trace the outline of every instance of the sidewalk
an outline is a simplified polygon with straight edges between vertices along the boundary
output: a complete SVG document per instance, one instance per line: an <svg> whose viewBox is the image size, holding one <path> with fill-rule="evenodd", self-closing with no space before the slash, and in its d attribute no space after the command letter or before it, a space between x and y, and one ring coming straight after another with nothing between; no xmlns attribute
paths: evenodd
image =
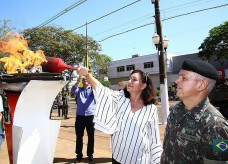
<svg viewBox="0 0 228 164"><path fill-rule="evenodd" d="M75 122L75 116L76 106L74 100L71 100L69 106L69 113L68 115L69 119L65 120L61 117L57 117L57 109L54 109L52 115L51 119L55 120L59 120L61 121L61 125L57 143L56 148L56 150L53 163L56 164L69 164L74 163L76 157L75 154L75 142L76 140L74 124ZM102 163L111 164L112 156L110 146L110 138L108 134L105 134L100 132L96 130L95 133L94 157L94 162L92 163ZM0 152L0 164L9 164L8 154L7 149L6 141L4 141L2 145L2 148ZM83 148L83 152L84 156L82 161L79 163L89 163L89 162L86 155L87 141L87 136L85 131L85 134L83 142L84 147ZM164 137L165 125L159 125L160 131L161 141L163 142ZM158 110L159 120L161 123L161 112L162 111ZM175 102L171 103L175 105Z"/></svg>

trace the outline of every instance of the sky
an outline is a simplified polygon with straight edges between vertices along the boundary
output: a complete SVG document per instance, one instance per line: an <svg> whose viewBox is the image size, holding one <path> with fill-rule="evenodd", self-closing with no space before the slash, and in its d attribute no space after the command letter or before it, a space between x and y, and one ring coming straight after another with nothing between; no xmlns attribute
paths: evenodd
<svg viewBox="0 0 228 164"><path fill-rule="evenodd" d="M155 18L154 20L155 11L154 6L150 0L83 0L0 0L0 20L11 20L9 24L10 27L15 27L18 33L24 29L36 27L65 10L76 3L83 2L59 17L45 26L53 26L62 27L66 30L71 30L76 29L74 33L86 35L86 27L77 28L87 23L94 21L87 25L87 34L99 43L102 49L101 54L105 54L111 57L114 61L123 59L130 58L135 54L139 54L140 56L152 54L158 52L152 41L152 37L156 31ZM177 55L183 55L198 52L198 48L203 41L209 34L209 30L224 23L226 21L228 21L228 6L221 7L209 10L204 10L205 9L227 4L228 0L159 0L161 20L167 19L169 20L162 21L162 29L163 37L167 37L169 41L167 52ZM189 14L184 16L177 17L176 16L196 11L203 10L205 11ZM95 20L101 17L104 17L96 21ZM129 30L131 32L124 33ZM144 25L149 24L151 25L144 26ZM138 27L143 26L145 27L138 28ZM176 17L171 19L167 18Z"/></svg>

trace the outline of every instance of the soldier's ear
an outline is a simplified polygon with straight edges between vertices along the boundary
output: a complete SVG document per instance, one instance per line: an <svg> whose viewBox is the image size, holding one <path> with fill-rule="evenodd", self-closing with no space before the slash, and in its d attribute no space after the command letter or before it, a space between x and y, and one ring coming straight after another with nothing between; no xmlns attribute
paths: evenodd
<svg viewBox="0 0 228 164"><path fill-rule="evenodd" d="M200 80L199 82L199 86L198 87L199 91L201 91L206 90L209 84L207 80Z"/></svg>

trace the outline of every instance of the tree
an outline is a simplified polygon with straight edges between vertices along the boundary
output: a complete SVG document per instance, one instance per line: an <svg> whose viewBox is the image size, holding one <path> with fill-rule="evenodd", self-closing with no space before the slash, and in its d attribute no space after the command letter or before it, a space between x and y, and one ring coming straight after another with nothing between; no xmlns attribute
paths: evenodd
<svg viewBox="0 0 228 164"><path fill-rule="evenodd" d="M1 74L3 71L5 74L6 71L4 67L4 63L2 62L0 62L0 70ZM0 53L0 58L6 57L5 56L5 55Z"/></svg>
<svg viewBox="0 0 228 164"><path fill-rule="evenodd" d="M60 58L68 65L78 65L82 60L86 52L85 47L85 38L81 35L75 34L69 31L66 31L62 28L58 28L50 26L46 27L45 27L38 29L35 28L23 30L22 33L24 37L28 42L29 48L34 51L38 50L39 49L43 51L45 55L45 56L56 57ZM95 52L98 49L99 45L94 45Z"/></svg>
<svg viewBox="0 0 228 164"><path fill-rule="evenodd" d="M90 59L90 63L92 64L90 64L93 71L93 76L98 79L99 79L99 75L106 76L107 76L107 69L108 63L112 61L112 58L107 55L103 54L99 55L98 53L93 53L93 55L91 55Z"/></svg>
<svg viewBox="0 0 228 164"><path fill-rule="evenodd" d="M76 34L68 30L64 30L63 28L59 28L51 26L47 26L49 27L44 27L39 29L35 28L23 30L22 33L24 37L28 42L29 48L34 51L40 49L44 51L45 56L56 57L61 58L67 65L71 65L72 66L81 64L86 53L86 37L82 35L78 34ZM104 59L100 56L99 51L101 50L101 46L94 40L90 37L88 37L87 40L87 45L88 43L87 49L91 64L94 68L96 68L99 64L102 68L104 64L105 62L101 60ZM70 76L71 77L73 71L66 71ZM93 69L93 73L96 74L97 69ZM97 59L99 59L99 62L96 62Z"/></svg>
<svg viewBox="0 0 228 164"><path fill-rule="evenodd" d="M0 44L1 42L1 41L5 39L4 36L9 32L13 30L15 30L15 28L13 27L9 27L8 23L12 20L0 20ZM6 71L4 67L4 63L0 62L0 72L4 72L5 73ZM0 53L0 58L6 57L8 55L6 54Z"/></svg>
<svg viewBox="0 0 228 164"><path fill-rule="evenodd" d="M101 46L94 39L90 37L86 37L82 35L74 33L71 31L51 26L47 26L49 27L37 28L26 29L21 32L24 38L28 43L28 48L33 51L42 50L45 56L56 57L60 58L68 65L75 66L80 64L81 66L84 57L87 52L88 54L92 68L93 73L97 79L99 74L98 73L100 67L102 69L107 68L107 62L111 61L111 57L104 55L100 55L99 52L101 50ZM65 70L62 74L67 74L71 78L73 71L69 70ZM86 47L86 42L87 44L87 50Z"/></svg>
<svg viewBox="0 0 228 164"><path fill-rule="evenodd" d="M110 81L106 81L103 79L98 79L99 81L102 85L111 89L110 86L111 85Z"/></svg>
<svg viewBox="0 0 228 164"><path fill-rule="evenodd" d="M92 56L96 58L92 58L91 63L91 67L93 71L93 76L98 79L99 82L103 85L110 88L110 84L111 84L110 82L105 80L104 77L107 76L107 71L108 63L112 61L112 58L110 56L103 54L100 55L96 54L98 55L94 55Z"/></svg>
<svg viewBox="0 0 228 164"><path fill-rule="evenodd" d="M209 62L212 58L216 58L214 60L218 62L222 65L226 63L228 64L228 25L228 21L225 22L225 23L213 28L209 31L209 35L203 42L198 49L199 49L199 53L198 56L204 60L208 60Z"/></svg>
<svg viewBox="0 0 228 164"><path fill-rule="evenodd" d="M0 20L0 38L1 38L7 34L9 32L13 30L15 30L15 28L13 27L9 27L8 23L12 20Z"/></svg>

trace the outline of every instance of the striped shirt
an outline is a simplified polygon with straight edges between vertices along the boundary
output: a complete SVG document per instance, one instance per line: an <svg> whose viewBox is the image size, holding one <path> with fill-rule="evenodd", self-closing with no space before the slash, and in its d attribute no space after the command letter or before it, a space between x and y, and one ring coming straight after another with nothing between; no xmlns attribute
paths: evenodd
<svg viewBox="0 0 228 164"><path fill-rule="evenodd" d="M162 146L161 146L159 129L158 124L158 119L157 110L156 106L152 104L145 106L141 109L133 113L131 110L130 99L125 97L123 91L114 91L107 88L103 86L99 83L96 89L94 92L96 100L95 118L94 119L95 124L95 128L105 133L111 134L112 155L115 160L123 164L147 164L160 163L160 159L162 151Z"/></svg>

